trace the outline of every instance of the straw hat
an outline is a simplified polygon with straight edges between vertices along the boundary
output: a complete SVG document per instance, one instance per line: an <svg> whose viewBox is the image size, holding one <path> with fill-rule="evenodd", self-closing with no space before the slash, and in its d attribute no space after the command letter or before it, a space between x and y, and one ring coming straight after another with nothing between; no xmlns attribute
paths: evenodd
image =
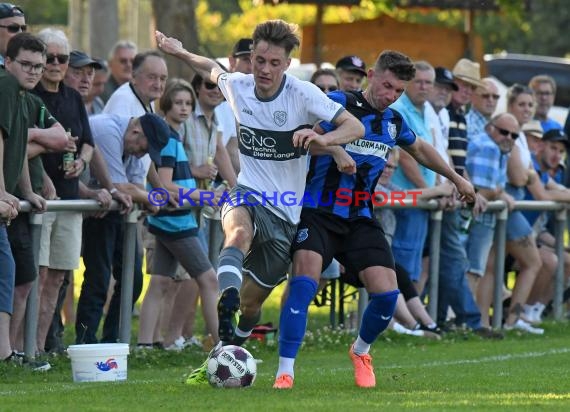
<svg viewBox="0 0 570 412"><path fill-rule="evenodd" d="M540 139L542 139L543 135L543 129L539 120L531 120L523 125L522 127L522 131L527 135L529 134L534 136Z"/></svg>
<svg viewBox="0 0 570 412"><path fill-rule="evenodd" d="M455 78L462 80L474 86L479 87L486 88L485 84L481 82L480 69L480 64L465 58L461 58L456 64L452 72Z"/></svg>

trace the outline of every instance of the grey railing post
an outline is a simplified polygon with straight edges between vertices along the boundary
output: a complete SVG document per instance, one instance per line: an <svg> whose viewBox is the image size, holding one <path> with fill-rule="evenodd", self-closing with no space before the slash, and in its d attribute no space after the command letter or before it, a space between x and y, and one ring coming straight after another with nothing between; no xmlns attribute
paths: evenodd
<svg viewBox="0 0 570 412"><path fill-rule="evenodd" d="M205 217L209 222L208 229L209 227L208 236L208 256L211 263L215 271L218 266L218 262L219 258L220 248L223 243L223 236L224 236L221 224L221 219L212 218Z"/></svg>
<svg viewBox="0 0 570 412"><path fill-rule="evenodd" d="M441 239L442 221L443 214L442 210L434 210L430 212L430 226L429 245L430 249L429 264L429 291L428 312L433 319L437 319L439 280L440 250Z"/></svg>
<svg viewBox="0 0 570 412"><path fill-rule="evenodd" d="M28 359L34 359L36 352L36 347L39 305L39 296L38 294L39 274L33 282L27 299L25 319L24 346L24 350L25 354ZM41 237L41 231L43 219L43 214L29 213L30 233L35 268L39 268L39 256Z"/></svg>
<svg viewBox="0 0 570 412"><path fill-rule="evenodd" d="M136 249L137 227L137 220L140 213L137 209L133 209L125 218L125 225L123 243L122 269L121 286L120 307L119 340L122 343L130 343L131 331L132 306L134 275L134 266Z"/></svg>
<svg viewBox="0 0 570 412"><path fill-rule="evenodd" d="M557 320L561 320L563 316L563 305L564 281L564 264L565 260L564 255L564 232L566 227L567 213L566 208L556 211L555 232L555 240L556 238L555 248L558 262L555 274L553 307L554 319Z"/></svg>
<svg viewBox="0 0 570 412"><path fill-rule="evenodd" d="M503 308L502 305L502 297L505 269L504 265L505 259L506 235L506 224L508 216L508 210L505 203L503 202L503 207L496 215L496 224L494 238L495 251L494 272L495 276L494 289L493 310L492 327L498 329L502 327Z"/></svg>

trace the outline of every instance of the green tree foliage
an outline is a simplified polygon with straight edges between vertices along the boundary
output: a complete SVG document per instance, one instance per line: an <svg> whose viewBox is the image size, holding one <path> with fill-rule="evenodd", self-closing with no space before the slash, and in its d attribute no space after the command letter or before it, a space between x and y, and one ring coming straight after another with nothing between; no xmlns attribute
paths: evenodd
<svg viewBox="0 0 570 412"><path fill-rule="evenodd" d="M219 3L225 3L225 0L199 0L196 12L200 41L204 53L210 56L226 56L237 39L244 37L250 37L257 23L269 19L280 19L297 24L300 26L314 24L316 13L316 5L285 4L273 5L268 4L260 5L256 2L251 0L236 0L242 13L229 15L219 8ZM383 5L384 1L362 0L359 7L328 6L325 10L324 23L338 23L375 18L382 12L389 12L388 8Z"/></svg>
<svg viewBox="0 0 570 412"><path fill-rule="evenodd" d="M45 0L18 0L12 2L22 7L26 15L26 20L29 24L36 25L64 25L68 24L68 14L69 0L50 0L49 2Z"/></svg>
<svg viewBox="0 0 570 412"><path fill-rule="evenodd" d="M569 55L570 47L566 35L570 18L570 11L567 0L533 0L530 10L519 9L519 15L495 15L481 16L477 19L476 30L485 39L486 49L491 52L505 50L509 52L524 53L564 57Z"/></svg>

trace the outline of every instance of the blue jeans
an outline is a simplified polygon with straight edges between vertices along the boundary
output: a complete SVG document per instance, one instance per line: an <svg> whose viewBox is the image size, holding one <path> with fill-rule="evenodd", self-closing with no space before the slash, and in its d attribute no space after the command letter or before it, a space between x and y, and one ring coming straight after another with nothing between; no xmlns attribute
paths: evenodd
<svg viewBox="0 0 570 412"><path fill-rule="evenodd" d="M0 223L0 312L12 314L13 308L13 303L15 279L15 265L7 235L6 226L4 223Z"/></svg>
<svg viewBox="0 0 570 412"><path fill-rule="evenodd" d="M481 326L480 321L480 312L474 300L467 281L466 274L468 264L466 252L461 240L459 225L459 211L443 212L440 248L440 258L438 299L437 321L440 325L445 322L448 307L452 308L456 315L456 324L465 324L472 329L477 329Z"/></svg>
<svg viewBox="0 0 570 412"><path fill-rule="evenodd" d="M106 301L111 274L116 280L114 291L103 327L102 342L117 342L119 331L120 301L124 226L123 217L116 212L112 212L100 219L94 218L85 218L83 224L83 259L85 267L84 278L77 308L76 325L76 343L98 343L96 334L103 312L103 307ZM135 254L133 296L133 305L140 295L142 288L142 257L137 251Z"/></svg>
<svg viewBox="0 0 570 412"><path fill-rule="evenodd" d="M397 223L396 230L393 237L392 244L392 249L395 262L402 266L409 274L410 279L414 282L418 282L420 278L422 269L422 254L427 234L429 218L429 213L423 210L407 209L402 209L395 212Z"/></svg>

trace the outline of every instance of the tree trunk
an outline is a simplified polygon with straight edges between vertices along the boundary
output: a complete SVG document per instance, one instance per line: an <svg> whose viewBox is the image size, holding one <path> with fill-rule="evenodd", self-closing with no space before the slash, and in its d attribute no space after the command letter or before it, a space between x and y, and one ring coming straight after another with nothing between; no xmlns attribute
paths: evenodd
<svg viewBox="0 0 570 412"><path fill-rule="evenodd" d="M117 0L89 0L89 15L91 31L90 42L90 55L94 57L106 59L111 48L118 40L119 27L118 10L118 4Z"/></svg>
<svg viewBox="0 0 570 412"><path fill-rule="evenodd" d="M199 47L198 33L195 12L197 5L197 0L171 0L167 2L160 0L152 0L152 5L156 23L156 28L167 36L174 37L180 40L186 49L193 52L197 51ZM194 72L184 63L177 58L167 57L169 77L180 77L190 81Z"/></svg>

